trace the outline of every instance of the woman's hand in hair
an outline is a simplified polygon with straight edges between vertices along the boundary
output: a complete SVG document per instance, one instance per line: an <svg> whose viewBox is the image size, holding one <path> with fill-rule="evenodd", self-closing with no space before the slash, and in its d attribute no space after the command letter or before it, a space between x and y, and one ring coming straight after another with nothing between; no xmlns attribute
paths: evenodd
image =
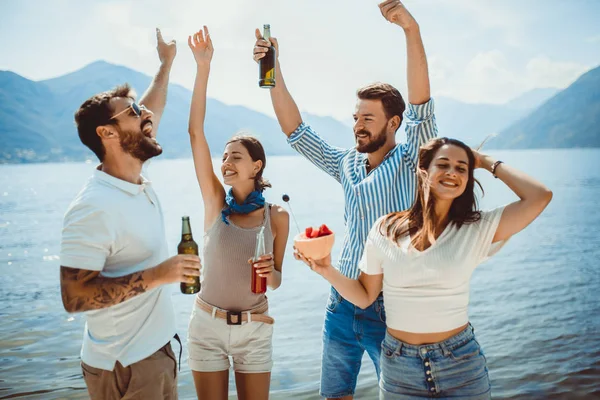
<svg viewBox="0 0 600 400"><path fill-rule="evenodd" d="M488 172L492 172L492 167L496 160L492 157L486 154L481 153L476 150L472 149L473 155L474 155L475 163L474 167L475 169L480 168L487 170Z"/></svg>
<svg viewBox="0 0 600 400"><path fill-rule="evenodd" d="M474 149L471 149L474 156L475 162L474 169L481 168L484 166L483 161L487 156L481 153Z"/></svg>
<svg viewBox="0 0 600 400"><path fill-rule="evenodd" d="M203 29L188 37L188 44L194 56L197 65L210 65L214 50L211 38L207 26L204 26Z"/></svg>

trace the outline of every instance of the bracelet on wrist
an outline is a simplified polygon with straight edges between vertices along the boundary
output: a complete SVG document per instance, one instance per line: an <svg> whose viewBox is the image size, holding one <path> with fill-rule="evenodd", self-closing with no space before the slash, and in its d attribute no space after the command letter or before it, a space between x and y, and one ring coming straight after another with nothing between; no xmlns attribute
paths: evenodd
<svg viewBox="0 0 600 400"><path fill-rule="evenodd" d="M496 174L496 170L499 165L503 163L503 161L497 160L499 161L494 162L491 167L491 172L495 178L499 178L498 177Z"/></svg>

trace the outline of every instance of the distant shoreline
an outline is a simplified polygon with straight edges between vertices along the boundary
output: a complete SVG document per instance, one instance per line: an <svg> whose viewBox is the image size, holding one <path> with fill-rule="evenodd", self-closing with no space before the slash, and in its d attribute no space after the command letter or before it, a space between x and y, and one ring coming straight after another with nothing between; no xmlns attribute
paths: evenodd
<svg viewBox="0 0 600 400"><path fill-rule="evenodd" d="M47 160L22 160L14 162L10 160L0 159L0 166L7 165L22 165L45 164L77 164L88 163L93 164L99 162L95 159L89 158L87 159ZM553 151L590 150L588 151L600 150L600 147L580 147L558 148L523 148L515 149L487 148L484 146L484 152L512 152L535 151ZM189 156L173 157L167 157L161 156L154 161L173 160L191 160L192 156L191 153ZM283 153L271 154L267 153L267 157L289 157L302 156L294 152L290 153ZM212 158L219 158L220 154L212 154Z"/></svg>

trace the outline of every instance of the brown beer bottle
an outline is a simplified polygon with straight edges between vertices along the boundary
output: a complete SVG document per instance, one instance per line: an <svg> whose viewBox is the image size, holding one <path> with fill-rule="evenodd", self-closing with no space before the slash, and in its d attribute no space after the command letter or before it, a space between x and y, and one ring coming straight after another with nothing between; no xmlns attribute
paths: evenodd
<svg viewBox="0 0 600 400"><path fill-rule="evenodd" d="M182 236L181 241L178 246L178 254L189 254L198 255L198 247L197 243L193 240L189 216L182 216ZM200 291L200 281L199 277L194 277L196 282L192 283L181 282L180 285L181 292L185 294L194 294Z"/></svg>
<svg viewBox="0 0 600 400"><path fill-rule="evenodd" d="M276 58L276 50L272 44L267 52L264 57L259 60L259 86L262 88L270 88L275 87L276 83L275 80ZM270 31L270 24L264 24L263 38L266 40L269 40L271 36Z"/></svg>

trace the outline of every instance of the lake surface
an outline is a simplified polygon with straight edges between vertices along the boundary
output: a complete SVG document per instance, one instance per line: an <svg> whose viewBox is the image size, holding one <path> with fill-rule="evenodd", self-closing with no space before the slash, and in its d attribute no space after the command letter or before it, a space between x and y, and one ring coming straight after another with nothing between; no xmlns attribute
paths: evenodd
<svg viewBox="0 0 600 400"><path fill-rule="evenodd" d="M543 215L524 231L512 238L500 253L475 271L471 287L470 319L487 357L495 399L579 399L600 398L600 195L599 150L540 150L536 151L498 151L491 154L540 179L554 191L554 199ZM84 321L82 314L67 314L62 308L59 284L59 258L62 217L69 204L93 170L94 164L71 163L63 164L0 165L0 398L61 399L86 399L87 394L79 365L79 357ZM292 219L289 242L283 269L283 285L270 295L271 313L276 320L274 338L274 362L271 390L273 399L318 399L322 324L329 286L322 278L294 259L291 253L291 239L296 232ZM341 188L335 181L300 157L270 157L265 175L274 186L265 193L268 201L281 203L281 193L288 193L299 225L303 227L325 223L341 236L343 229L343 200ZM190 215L196 241L200 244L203 216L201 199L191 160L156 160L148 167L148 173L163 204L170 251L174 255L180 238L181 215ZM481 205L485 209L512 202L516 198L501 182L485 173L479 175L486 192ZM356 398L377 399L377 381L371 360L364 358ZM180 337L185 338L194 296L174 295ZM179 384L180 399L194 399L195 395L185 344ZM339 255L341 242L339 238L332 254ZM234 399L235 388L232 381L229 388Z"/></svg>

